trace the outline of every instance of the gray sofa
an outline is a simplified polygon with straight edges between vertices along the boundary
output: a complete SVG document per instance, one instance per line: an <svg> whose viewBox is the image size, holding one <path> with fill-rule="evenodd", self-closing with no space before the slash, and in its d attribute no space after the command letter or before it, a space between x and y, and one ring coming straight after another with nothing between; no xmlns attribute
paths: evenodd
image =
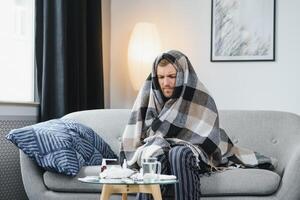
<svg viewBox="0 0 300 200"><path fill-rule="evenodd" d="M209 177L204 176L201 180L201 190L203 195L203 199L211 200L246 199L295 200L300 199L300 116L290 113L274 111L233 111L225 110L220 112L220 121L221 125L231 137L234 143L241 146L249 148L278 159L278 165L274 171L263 170L259 169L240 169L228 170L224 172L215 174ZM26 192L30 200L78 200L76 199L95 200L100 198L101 188L98 184L90 184L80 183L76 178L97 174L99 170L99 166L87 167L83 167L77 177L73 178L49 172L44 171L40 168L25 155L21 153L20 157L22 177ZM116 153L118 152L121 135L129 117L130 110L124 109L105 109L101 110L93 110L77 112L66 115L65 118L72 118L92 128L108 142ZM110 199L120 199L120 195L115 195ZM133 195L128 199L134 199Z"/></svg>

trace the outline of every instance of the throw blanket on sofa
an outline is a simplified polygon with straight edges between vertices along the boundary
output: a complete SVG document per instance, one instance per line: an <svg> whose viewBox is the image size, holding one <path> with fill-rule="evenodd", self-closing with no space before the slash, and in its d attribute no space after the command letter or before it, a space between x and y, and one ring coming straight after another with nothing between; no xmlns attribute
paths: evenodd
<svg viewBox="0 0 300 200"><path fill-rule="evenodd" d="M74 121L75 120L63 119L56 119L21 128L12 130L6 137L18 147L27 155L32 159L36 161L38 165L46 170L50 170L68 175L74 176L78 173L82 166L89 165L100 165L103 158L117 158L117 157L108 144L96 133L90 128Z"/></svg>
<svg viewBox="0 0 300 200"><path fill-rule="evenodd" d="M124 130L121 147L120 155L127 159L129 165L133 165L137 164L141 167L141 160L146 157L162 155L163 151L177 145L185 145L191 148L198 160L211 167L220 166L226 166L235 163L250 167L257 167L272 168L276 161L253 151L236 147L231 141L224 130L220 129L218 111L215 102L205 87L199 80L189 60L185 55L178 51L172 50L157 57L153 65L152 72L145 82L139 93L132 110L129 122ZM171 98L167 99L162 95L156 74L157 66L161 59L167 59L175 67L177 72L176 79L176 86Z"/></svg>

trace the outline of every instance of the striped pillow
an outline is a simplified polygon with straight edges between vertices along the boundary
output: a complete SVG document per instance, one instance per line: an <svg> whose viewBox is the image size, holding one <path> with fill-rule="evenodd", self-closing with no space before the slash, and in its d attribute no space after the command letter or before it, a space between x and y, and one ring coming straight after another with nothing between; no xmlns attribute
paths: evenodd
<svg viewBox="0 0 300 200"><path fill-rule="evenodd" d="M111 149L109 145L96 133L90 128L69 119L56 119L13 130L5 137L12 142L39 165L46 170L55 171L67 175L74 176L78 173L82 166L89 165L100 165L103 158L117 158L116 154Z"/></svg>

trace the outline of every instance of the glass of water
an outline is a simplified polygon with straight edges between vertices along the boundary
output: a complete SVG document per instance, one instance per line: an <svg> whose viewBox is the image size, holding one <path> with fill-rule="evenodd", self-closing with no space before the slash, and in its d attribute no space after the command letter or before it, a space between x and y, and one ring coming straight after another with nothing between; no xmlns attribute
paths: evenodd
<svg viewBox="0 0 300 200"><path fill-rule="evenodd" d="M161 164L158 160L157 162L157 158L153 157L149 157L149 158L142 159L142 160L143 178L144 182L153 182L159 179L159 175L161 172Z"/></svg>

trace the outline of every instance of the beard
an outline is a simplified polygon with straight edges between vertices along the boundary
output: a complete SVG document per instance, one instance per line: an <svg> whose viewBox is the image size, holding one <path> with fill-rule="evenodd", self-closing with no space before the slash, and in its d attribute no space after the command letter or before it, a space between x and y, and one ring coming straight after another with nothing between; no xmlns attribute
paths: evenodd
<svg viewBox="0 0 300 200"><path fill-rule="evenodd" d="M162 91L164 96L167 97L171 97L173 93L174 89L175 88L164 88Z"/></svg>

